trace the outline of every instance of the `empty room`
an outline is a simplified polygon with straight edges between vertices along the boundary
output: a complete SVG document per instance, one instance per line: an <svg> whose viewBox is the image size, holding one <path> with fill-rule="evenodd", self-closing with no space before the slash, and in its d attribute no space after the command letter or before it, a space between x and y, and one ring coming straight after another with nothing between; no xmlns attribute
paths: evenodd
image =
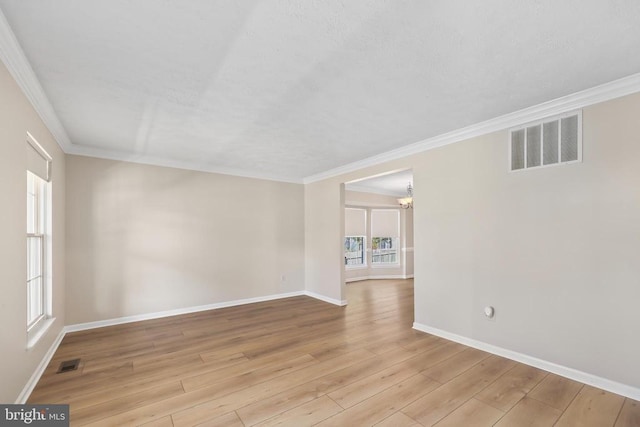
<svg viewBox="0 0 640 427"><path fill-rule="evenodd" d="M640 426L640 1L420 1L0 0L0 425L147 426Z"/></svg>

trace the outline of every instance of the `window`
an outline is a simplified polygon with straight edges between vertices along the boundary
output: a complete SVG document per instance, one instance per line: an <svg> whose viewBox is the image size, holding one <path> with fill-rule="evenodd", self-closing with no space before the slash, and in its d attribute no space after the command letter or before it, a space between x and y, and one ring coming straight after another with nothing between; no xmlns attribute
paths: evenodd
<svg viewBox="0 0 640 427"><path fill-rule="evenodd" d="M364 236L346 236L345 239L345 266L362 266L366 265L365 252L365 240L366 240Z"/></svg>
<svg viewBox="0 0 640 427"><path fill-rule="evenodd" d="M399 210L395 209L375 209L371 211L372 260L372 266L396 265L399 263L398 250L400 219Z"/></svg>
<svg viewBox="0 0 640 427"><path fill-rule="evenodd" d="M397 239L390 237L372 237L372 264L394 264L398 262L397 257Z"/></svg>
<svg viewBox="0 0 640 427"><path fill-rule="evenodd" d="M28 304L27 319L27 327L29 331L33 328L45 317L45 267L44 263L45 257L45 228L44 223L45 211L45 181L27 170L27 300Z"/></svg>
<svg viewBox="0 0 640 427"><path fill-rule="evenodd" d="M357 208L345 208L345 231L344 250L345 266L354 268L367 266L366 247L366 210Z"/></svg>
<svg viewBox="0 0 640 427"><path fill-rule="evenodd" d="M27 155L26 188L27 203L26 234L27 268L26 277L27 316L26 322L29 347L42 335L47 328L47 320L51 318L50 283L51 247L50 231L51 217L50 167L51 158L46 151L28 134Z"/></svg>
<svg viewBox="0 0 640 427"><path fill-rule="evenodd" d="M582 116L580 111L544 119L539 122L529 124L525 126L510 130L510 170L512 171L577 162L582 160Z"/></svg>

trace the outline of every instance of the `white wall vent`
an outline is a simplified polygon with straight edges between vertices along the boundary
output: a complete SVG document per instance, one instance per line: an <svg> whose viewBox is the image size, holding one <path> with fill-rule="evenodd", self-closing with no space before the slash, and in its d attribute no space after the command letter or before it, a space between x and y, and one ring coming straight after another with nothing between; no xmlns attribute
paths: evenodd
<svg viewBox="0 0 640 427"><path fill-rule="evenodd" d="M573 112L551 117L511 129L509 133L509 158L510 170L514 171L572 163L582 161L582 111Z"/></svg>

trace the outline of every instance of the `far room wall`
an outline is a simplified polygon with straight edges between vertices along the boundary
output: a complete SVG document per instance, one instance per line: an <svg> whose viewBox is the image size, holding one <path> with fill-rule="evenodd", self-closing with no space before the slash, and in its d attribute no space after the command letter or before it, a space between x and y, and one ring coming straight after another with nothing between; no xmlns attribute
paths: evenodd
<svg viewBox="0 0 640 427"><path fill-rule="evenodd" d="M70 155L67 164L67 253L68 257L67 317L69 325L254 298L297 292L304 290L304 210L302 185Z"/></svg>

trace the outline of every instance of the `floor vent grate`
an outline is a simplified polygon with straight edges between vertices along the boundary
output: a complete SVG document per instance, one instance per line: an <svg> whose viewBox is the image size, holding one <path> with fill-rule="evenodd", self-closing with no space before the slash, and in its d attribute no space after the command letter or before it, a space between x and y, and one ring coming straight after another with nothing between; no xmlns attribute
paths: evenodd
<svg viewBox="0 0 640 427"><path fill-rule="evenodd" d="M62 373L77 370L77 367L78 369L80 363L80 359L74 359L72 360L64 361L60 363L58 370L56 373Z"/></svg>

